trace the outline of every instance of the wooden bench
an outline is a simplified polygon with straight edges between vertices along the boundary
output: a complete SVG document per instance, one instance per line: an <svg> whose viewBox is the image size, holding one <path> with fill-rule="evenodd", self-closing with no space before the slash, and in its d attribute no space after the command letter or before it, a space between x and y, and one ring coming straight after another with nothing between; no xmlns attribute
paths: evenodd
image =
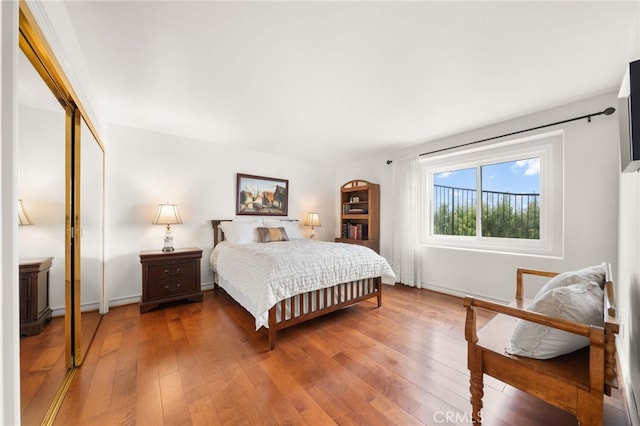
<svg viewBox="0 0 640 426"><path fill-rule="evenodd" d="M611 396L611 387L617 388L615 335L619 330L610 267L608 264L604 290L604 327L584 324L552 317L525 310L531 301L523 298L523 276L530 275L553 277L558 273L519 268L517 272L516 293L515 299L509 306L469 297L464 298L466 310L465 337L468 343L468 367L470 371L470 386L473 424L480 424L482 420L483 375L486 374L575 415L582 426L603 424L603 394ZM509 347L511 336L518 318L588 337L590 342L588 346L580 350L554 358L542 360L507 354L504 349ZM498 314L478 331L476 322L476 311L478 307Z"/></svg>

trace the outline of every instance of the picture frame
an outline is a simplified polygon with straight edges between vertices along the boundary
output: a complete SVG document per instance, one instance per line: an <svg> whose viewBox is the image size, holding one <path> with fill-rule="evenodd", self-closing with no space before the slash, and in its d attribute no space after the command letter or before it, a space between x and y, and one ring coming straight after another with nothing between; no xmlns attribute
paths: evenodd
<svg viewBox="0 0 640 426"><path fill-rule="evenodd" d="M287 179L274 178L237 173L236 206L236 215L280 216L288 216L288 196L289 184Z"/></svg>
<svg viewBox="0 0 640 426"><path fill-rule="evenodd" d="M350 201L352 203L358 203L360 201L359 197L354 197L356 196L352 197L351 196Z"/></svg>

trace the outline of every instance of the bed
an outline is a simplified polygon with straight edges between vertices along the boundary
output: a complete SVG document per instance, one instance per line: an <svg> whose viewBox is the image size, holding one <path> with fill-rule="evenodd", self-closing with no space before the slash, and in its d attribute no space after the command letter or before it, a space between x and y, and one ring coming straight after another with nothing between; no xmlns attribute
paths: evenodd
<svg viewBox="0 0 640 426"><path fill-rule="evenodd" d="M264 327L268 329L270 351L275 348L277 331L355 304L367 299L376 298L378 308L382 303L382 284L395 284L395 276L385 259L366 247L349 244L318 241L305 238L300 234L298 222L289 220L255 219L234 221L224 220L212 220L214 248L210 257L210 266L214 274L215 287L221 287L254 317L256 330Z"/></svg>

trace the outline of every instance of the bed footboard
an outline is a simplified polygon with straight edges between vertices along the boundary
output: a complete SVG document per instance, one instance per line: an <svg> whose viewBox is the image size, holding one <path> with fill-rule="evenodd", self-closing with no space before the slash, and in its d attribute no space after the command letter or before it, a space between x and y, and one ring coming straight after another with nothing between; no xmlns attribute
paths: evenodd
<svg viewBox="0 0 640 426"><path fill-rule="evenodd" d="M273 350L276 343L277 331L355 304L361 301L375 297L377 298L377 306L381 308L382 286L381 277L373 277L333 286L297 295L279 302L269 310L269 349Z"/></svg>

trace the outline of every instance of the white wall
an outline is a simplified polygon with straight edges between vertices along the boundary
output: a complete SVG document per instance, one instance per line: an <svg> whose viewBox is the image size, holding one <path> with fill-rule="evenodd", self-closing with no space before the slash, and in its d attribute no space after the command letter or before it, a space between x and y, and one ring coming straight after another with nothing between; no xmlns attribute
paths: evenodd
<svg viewBox="0 0 640 426"><path fill-rule="evenodd" d="M620 175L619 188L619 227L618 238L619 256L617 288L617 300L619 307L621 326L618 342L622 349L619 354L623 367L621 373L626 386L627 399L631 408L632 424L636 426L640 425L640 365L638 361L640 357L640 225L640 173L626 173ZM640 39L639 18L633 32L632 51L632 60L640 58Z"/></svg>
<svg viewBox="0 0 640 426"><path fill-rule="evenodd" d="M618 342L622 348L621 357L625 367L622 372L624 381L627 385L627 398L634 409L630 411L635 414L634 425L640 425L640 416L637 412L640 408L640 367L638 363L640 356L640 228L638 224L640 216L640 173L627 173L620 176L620 194L619 261L617 283L617 300L621 318L621 327Z"/></svg>
<svg viewBox="0 0 640 426"><path fill-rule="evenodd" d="M164 227L151 224L159 202L177 202L184 224L172 226L175 247L199 247L204 250L201 267L203 285L210 285L214 280L207 264L212 248L213 231L210 223L210 219L227 219L235 217L236 172L289 180L289 218L301 220L307 211L317 211L324 226L316 230L319 239L332 240L334 236L332 226L336 209L334 199L338 190L333 181L334 167L236 148L133 128L113 125L108 130L109 147L107 151L106 231L107 239L105 266L106 296L112 306L137 301L141 293L141 268L138 255L141 250L162 249Z"/></svg>

